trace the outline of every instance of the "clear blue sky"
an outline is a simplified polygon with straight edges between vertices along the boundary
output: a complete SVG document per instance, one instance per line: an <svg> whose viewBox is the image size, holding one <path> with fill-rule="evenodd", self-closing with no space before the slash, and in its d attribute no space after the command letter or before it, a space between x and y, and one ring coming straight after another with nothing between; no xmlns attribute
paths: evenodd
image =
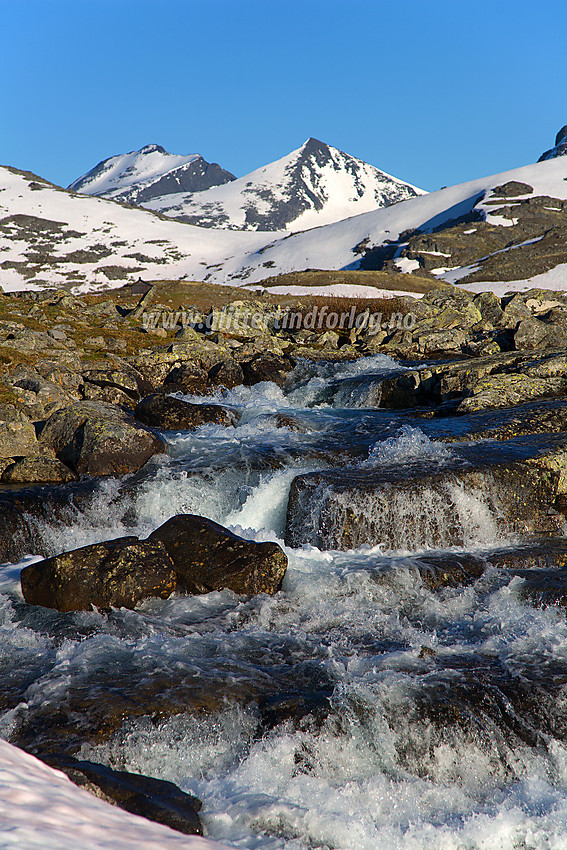
<svg viewBox="0 0 567 850"><path fill-rule="evenodd" d="M239 176L290 152L312 135L428 190L534 162L567 121L565 74L566 0L397 0L281 0L152 0L0 0L0 65L3 83L0 104L0 163L30 170L64 186L106 157L158 142L174 153L199 153Z"/></svg>

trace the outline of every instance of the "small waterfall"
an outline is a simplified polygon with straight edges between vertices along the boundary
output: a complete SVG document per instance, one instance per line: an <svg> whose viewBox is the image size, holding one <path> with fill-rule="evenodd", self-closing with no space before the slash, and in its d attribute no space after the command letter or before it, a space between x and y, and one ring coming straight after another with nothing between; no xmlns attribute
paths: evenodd
<svg viewBox="0 0 567 850"><path fill-rule="evenodd" d="M312 487L317 475L296 478L290 492L286 538L288 545L299 546L307 543L323 549L349 549L365 545L383 544L388 550L411 550L426 547L437 548L484 545L497 541L499 536L499 526L491 495L490 474L486 479L486 488L470 487L452 473L445 476L440 474L431 479L413 481L385 482L370 488L366 480L363 486L335 487L324 477Z"/></svg>

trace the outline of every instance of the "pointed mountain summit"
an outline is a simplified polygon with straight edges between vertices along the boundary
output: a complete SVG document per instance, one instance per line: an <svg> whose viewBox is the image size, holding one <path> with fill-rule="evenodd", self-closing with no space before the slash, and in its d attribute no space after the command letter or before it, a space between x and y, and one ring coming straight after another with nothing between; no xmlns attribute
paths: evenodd
<svg viewBox="0 0 567 850"><path fill-rule="evenodd" d="M558 157L567 155L567 124L558 133L555 140L555 146L551 149L547 151L539 158L538 162L540 162Z"/></svg>
<svg viewBox="0 0 567 850"><path fill-rule="evenodd" d="M193 194L166 195L143 204L148 208L195 225L236 230L296 231L326 224L423 194L421 190L321 141L310 138L301 147L282 158L230 183Z"/></svg>
<svg viewBox="0 0 567 850"><path fill-rule="evenodd" d="M86 174L74 181L68 188L73 191L126 202L135 205L141 205L163 195L201 191L236 179L234 175L223 169L217 163L209 163L200 154L176 155L169 153L161 146L150 143L139 150L105 159Z"/></svg>

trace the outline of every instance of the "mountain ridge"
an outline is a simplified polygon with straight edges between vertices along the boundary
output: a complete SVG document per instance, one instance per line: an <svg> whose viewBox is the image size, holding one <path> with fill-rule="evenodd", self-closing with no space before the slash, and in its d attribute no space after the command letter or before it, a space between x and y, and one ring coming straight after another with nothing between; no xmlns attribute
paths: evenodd
<svg viewBox="0 0 567 850"><path fill-rule="evenodd" d="M165 193L202 191L217 185L236 179L232 173L223 169L216 163L209 163L200 154L178 155L167 152L161 145L149 144L139 150L109 157L101 161L88 172L68 185L69 190L139 205Z"/></svg>
<svg viewBox="0 0 567 850"><path fill-rule="evenodd" d="M197 226L236 230L298 230L321 225L422 194L421 190L317 139L309 138L299 149L240 178L236 178L228 172L217 173L219 167L193 155L180 162L158 145L149 145L138 151L104 160L84 176L70 184L70 189L130 203ZM147 175L148 157L160 157L161 174ZM200 177L194 184L189 181L188 174ZM205 180L215 180L214 185L200 185ZM174 167L167 172L168 160Z"/></svg>

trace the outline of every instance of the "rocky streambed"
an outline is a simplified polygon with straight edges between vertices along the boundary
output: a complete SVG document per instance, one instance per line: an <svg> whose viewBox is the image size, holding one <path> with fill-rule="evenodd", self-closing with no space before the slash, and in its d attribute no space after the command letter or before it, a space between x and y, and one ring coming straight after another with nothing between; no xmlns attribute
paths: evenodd
<svg viewBox="0 0 567 850"><path fill-rule="evenodd" d="M188 832L199 830L236 847L312 848L559 846L567 826L566 498L567 486L567 352L562 336L564 295L533 292L500 300L445 288L429 293L416 305L414 328L370 334L364 322L347 336L284 331L272 323L274 306L255 300L267 318L261 334L184 327L153 335L135 325L136 302L103 306L127 350L88 357L86 341L12 329L2 345L26 355L25 363L3 359L3 471L0 594L3 636L0 735L56 765L91 790ZM6 310L90 312L67 295L38 293L0 304ZM133 346L138 337L153 339L144 352Z"/></svg>

